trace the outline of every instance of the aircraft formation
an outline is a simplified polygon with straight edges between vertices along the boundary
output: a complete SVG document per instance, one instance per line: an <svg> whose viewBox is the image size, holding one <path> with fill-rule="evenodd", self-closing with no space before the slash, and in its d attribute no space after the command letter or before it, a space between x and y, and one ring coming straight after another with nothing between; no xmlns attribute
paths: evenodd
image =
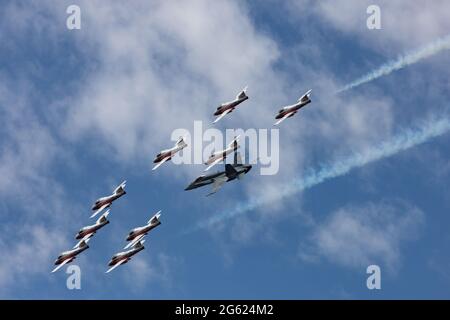
<svg viewBox="0 0 450 320"><path fill-rule="evenodd" d="M228 155L234 153L233 164L225 164L224 170L208 175L204 174L198 177L185 188L186 191L191 190L212 184L212 190L207 196L214 194L227 182L237 179L242 179L251 169L253 165L243 164L239 151L239 136L236 136L228 145L224 150L213 152L204 164L207 165L205 172L217 164L224 162ZM62 252L55 261L56 266L52 272L56 271L65 265L73 261L80 254L89 248L88 243L95 233L101 229L109 223L108 216L110 213L110 208L113 202L126 194L125 187L127 182L125 181L115 188L112 194L101 198L97 199L91 208L93 212L90 218L92 218L103 212L104 212L98 219L95 224L86 226L80 229L75 237L78 241L72 249ZM160 217L162 212L158 210L148 221L145 225L132 229L126 238L127 244L122 251L114 254L108 264L109 268L106 272L107 274L119 266L126 263L135 255L144 249L145 236L152 230L161 224ZM308 90L305 94L300 97L296 103L283 107L275 117L276 121L273 125L278 125L285 120L293 116L302 108L311 102L311 94L312 90ZM215 119L212 123L216 123L228 114L234 111L236 107L249 98L247 94L247 86L241 91L240 91L234 100L221 104L214 113ZM180 137L172 148L163 150L157 154L153 161L155 165L151 170L155 170L167 161L171 160L173 156L188 146L184 137Z"/></svg>
<svg viewBox="0 0 450 320"><path fill-rule="evenodd" d="M186 191L212 184L212 191L207 196L214 194L220 189L225 182L231 181L237 178L240 179L251 170L252 166L248 164L242 164L241 157L237 150L239 147L239 136L236 136L228 145L224 150L213 152L204 164L207 165L205 172L226 159L229 154L234 153L234 159L233 164L226 164L224 170L210 175L202 175L197 178L185 188ZM311 103L311 96L312 90L309 90L304 94L293 104L281 108L275 118L274 126L278 126L282 122L288 118L292 117L302 108ZM234 111L240 104L249 99L247 92L247 86L239 92L234 100L220 104L213 114L216 118L212 123L215 124L228 114ZM161 151L156 157L154 161L157 165L152 170L156 169L165 162L170 159L188 145L181 136L173 148Z"/></svg>
<svg viewBox="0 0 450 320"><path fill-rule="evenodd" d="M107 218L110 213L110 207L114 201L126 194L125 188L126 180L116 187L111 195L97 199L91 209L94 211L90 218L107 209L98 219L95 224L83 227L78 232L75 237L79 241L72 249L62 252L54 262L56 266L51 273L55 272L65 265L75 260L78 255L89 248L88 241L96 234L95 233L111 222ZM109 268L105 273L109 273L117 267L128 262L133 256L145 248L143 245L145 241L144 237L153 229L161 224L160 217L162 212L159 211L149 219L146 225L132 229L126 238L129 243L124 247L124 251L116 253L111 259L108 264Z"/></svg>

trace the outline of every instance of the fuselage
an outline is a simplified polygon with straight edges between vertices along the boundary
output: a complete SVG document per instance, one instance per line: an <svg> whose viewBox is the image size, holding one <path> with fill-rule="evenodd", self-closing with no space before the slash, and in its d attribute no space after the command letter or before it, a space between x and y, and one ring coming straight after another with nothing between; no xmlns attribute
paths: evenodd
<svg viewBox="0 0 450 320"><path fill-rule="evenodd" d="M225 171L215 173L210 175L204 175L199 177L190 184L185 190L190 190L205 186L206 185L213 184L216 179L225 177L227 178L226 182L231 181L235 179L241 174L245 174L249 172L253 166L249 165L234 165L233 167L237 172L237 174L232 176L227 175Z"/></svg>
<svg viewBox="0 0 450 320"><path fill-rule="evenodd" d="M104 222L96 224L82 228L78 233L76 237L76 239L81 239L85 237L86 235L94 233L100 229L104 226L110 222L107 219L106 222Z"/></svg>
<svg viewBox="0 0 450 320"><path fill-rule="evenodd" d="M235 108L238 105L244 101L248 99L248 98L246 95L245 97L234 100L230 102L224 103L219 106L214 114L216 116L220 115L221 114L226 111L226 110Z"/></svg>
<svg viewBox="0 0 450 320"><path fill-rule="evenodd" d="M144 249L144 247L143 245L138 248L134 248L127 251L116 254L110 261L108 265L111 266L112 266L125 259L128 260L134 255Z"/></svg>
<svg viewBox="0 0 450 320"><path fill-rule="evenodd" d="M157 163L168 157L169 157L168 161L169 160L178 152L182 150L185 147L183 146L177 146L171 149L161 151L155 158L153 162L153 163Z"/></svg>
<svg viewBox="0 0 450 320"><path fill-rule="evenodd" d="M224 159L228 156L227 155L235 151L239 148L239 145L236 143L232 143L232 145L227 148L227 149L213 153L208 159L205 163L205 165L207 165L211 164L218 159Z"/></svg>
<svg viewBox="0 0 450 320"><path fill-rule="evenodd" d="M302 101L290 106L284 107L286 108L281 109L276 117L276 119L280 119L284 117L287 114L295 112L302 108L311 102L310 98L306 101Z"/></svg>
<svg viewBox="0 0 450 320"><path fill-rule="evenodd" d="M137 228L133 229L129 234L126 240L129 241L130 241L143 234L146 234L153 229L161 224L161 223L159 220L155 223L151 224Z"/></svg>
<svg viewBox="0 0 450 320"><path fill-rule="evenodd" d="M83 246L85 247L78 248L68 251L61 253L61 255L56 259L55 264L55 265L59 265L60 264L66 260L71 259L71 261L75 259L76 256L85 250L89 248L89 246L87 245Z"/></svg>
<svg viewBox="0 0 450 320"><path fill-rule="evenodd" d="M225 176L225 172L219 172L214 174L208 175L204 175L199 177L190 184L185 190L190 190L201 187L207 185L208 185L214 182L214 179Z"/></svg>
<svg viewBox="0 0 450 320"><path fill-rule="evenodd" d="M103 206L107 204L110 204L117 199L126 194L126 191L124 190L120 192L116 194L115 194L105 197L99 198L94 204L92 208L92 210L97 210Z"/></svg>

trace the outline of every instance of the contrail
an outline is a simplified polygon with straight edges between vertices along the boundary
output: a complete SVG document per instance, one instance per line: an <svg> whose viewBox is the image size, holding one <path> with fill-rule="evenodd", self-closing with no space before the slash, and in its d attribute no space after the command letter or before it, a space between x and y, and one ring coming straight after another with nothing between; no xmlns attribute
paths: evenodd
<svg viewBox="0 0 450 320"><path fill-rule="evenodd" d="M190 233L207 227L214 224L243 214L270 203L275 200L279 200L308 189L320 184L330 179L342 176L346 174L353 169L361 167L372 162L392 156L400 152L411 148L450 131L450 118L446 117L439 118L441 119L430 120L415 128L404 130L393 138L362 152L355 153L347 157L317 168L306 170L306 175L296 179L269 199L260 197L239 204L231 210L225 211L206 220L197 224L192 228L186 231L184 234Z"/></svg>
<svg viewBox="0 0 450 320"><path fill-rule="evenodd" d="M427 58L444 50L450 49L450 35L440 38L433 42L429 44L398 58L398 59L388 62L377 69L360 78L338 90L337 93L341 93L369 82L403 68L416 63L423 59Z"/></svg>

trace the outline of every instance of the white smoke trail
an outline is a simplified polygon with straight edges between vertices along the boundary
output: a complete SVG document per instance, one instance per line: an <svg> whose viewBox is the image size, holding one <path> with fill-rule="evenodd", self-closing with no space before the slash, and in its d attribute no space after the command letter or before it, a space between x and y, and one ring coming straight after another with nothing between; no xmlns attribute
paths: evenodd
<svg viewBox="0 0 450 320"><path fill-rule="evenodd" d="M256 198L237 205L233 210L226 211L214 216L203 222L199 223L184 233L189 233L248 212L271 202L275 199L282 199L320 184L330 179L345 175L352 169L361 167L372 162L386 158L425 142L433 138L444 134L450 131L450 118L445 117L435 120L431 120L416 128L405 130L391 139L377 146L370 148L363 152L354 154L350 156L320 167L321 168L306 170L307 174L303 177L294 180L278 193L269 199L265 198Z"/></svg>
<svg viewBox="0 0 450 320"><path fill-rule="evenodd" d="M337 93L341 93L369 82L403 68L416 63L423 59L427 58L444 50L450 49L450 35L446 36L435 41L408 54L399 57L398 59L388 62L377 69L360 78L338 90Z"/></svg>

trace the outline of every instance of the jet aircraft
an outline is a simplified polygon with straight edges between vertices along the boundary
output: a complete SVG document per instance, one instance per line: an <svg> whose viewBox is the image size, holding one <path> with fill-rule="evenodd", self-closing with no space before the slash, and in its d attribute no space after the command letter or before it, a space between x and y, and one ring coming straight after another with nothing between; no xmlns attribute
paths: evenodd
<svg viewBox="0 0 450 320"><path fill-rule="evenodd" d="M114 255L111 259L108 265L108 266L112 267L105 272L108 273L110 272L119 266L128 262L131 258L133 256L144 249L143 242L144 244L145 240L141 240L136 243L132 248L126 251L120 252Z"/></svg>
<svg viewBox="0 0 450 320"><path fill-rule="evenodd" d="M71 250L65 251L60 254L56 260L54 264L58 266L52 270L52 273L55 272L65 265L71 262L75 259L77 255L89 248L88 244L87 246L87 241L88 243L90 237L86 236L77 243Z"/></svg>
<svg viewBox="0 0 450 320"><path fill-rule="evenodd" d="M98 230L102 228L106 225L109 224L109 220L107 220L107 216L108 216L110 212L109 208L105 213L101 215L101 216L96 222L94 225L86 226L80 229L76 236L76 239L81 239L87 236L92 237Z"/></svg>
<svg viewBox="0 0 450 320"><path fill-rule="evenodd" d="M225 170L223 171L208 175L203 175L194 180L189 186L185 188L186 191L194 189L208 185L213 183L212 191L206 196L209 196L215 193L222 187L225 182L228 182L236 179L240 179L251 170L252 166L243 164L242 163L240 155L237 151L235 151L233 164L225 164Z"/></svg>
<svg viewBox="0 0 450 320"><path fill-rule="evenodd" d="M278 115L274 118L278 120L274 125L278 125L283 121L288 118L294 116L298 111L299 110L311 102L311 98L310 100L312 90L308 90L295 104L284 107L280 109Z"/></svg>
<svg viewBox="0 0 450 320"><path fill-rule="evenodd" d="M249 98L246 93L247 89L247 87L245 87L242 91L238 93L238 94L234 100L229 102L223 103L218 107L213 116L217 116L213 123L217 123L220 120L226 115L230 113L240 104Z"/></svg>
<svg viewBox="0 0 450 320"><path fill-rule="evenodd" d="M123 181L119 186L115 188L112 195L111 195L97 199L94 204L92 208L92 210L97 210L91 215L90 219L94 217L105 209L110 207L113 201L114 201L122 196L126 194L125 188L126 184L126 181Z"/></svg>
<svg viewBox="0 0 450 320"><path fill-rule="evenodd" d="M159 219L161 215L161 210L160 210L148 220L147 224L143 226L135 228L130 231L128 236L125 241L130 241L123 249L127 249L143 239L145 235L147 235L151 230L155 228L161 224L160 219Z"/></svg>
<svg viewBox="0 0 450 320"><path fill-rule="evenodd" d="M187 143L185 142L184 137L180 137L173 148L164 150L157 154L156 158L154 159L153 163L156 163L152 170L155 170L165 162L171 159L173 156L184 148L187 147Z"/></svg>
<svg viewBox="0 0 450 320"><path fill-rule="evenodd" d="M226 149L220 151L214 152L213 152L205 163L205 165L209 166L203 171L207 171L212 167L218 163L222 162L227 156L229 154L235 151L239 148L238 139L239 141L239 136L238 136L234 138L232 142L230 142Z"/></svg>

